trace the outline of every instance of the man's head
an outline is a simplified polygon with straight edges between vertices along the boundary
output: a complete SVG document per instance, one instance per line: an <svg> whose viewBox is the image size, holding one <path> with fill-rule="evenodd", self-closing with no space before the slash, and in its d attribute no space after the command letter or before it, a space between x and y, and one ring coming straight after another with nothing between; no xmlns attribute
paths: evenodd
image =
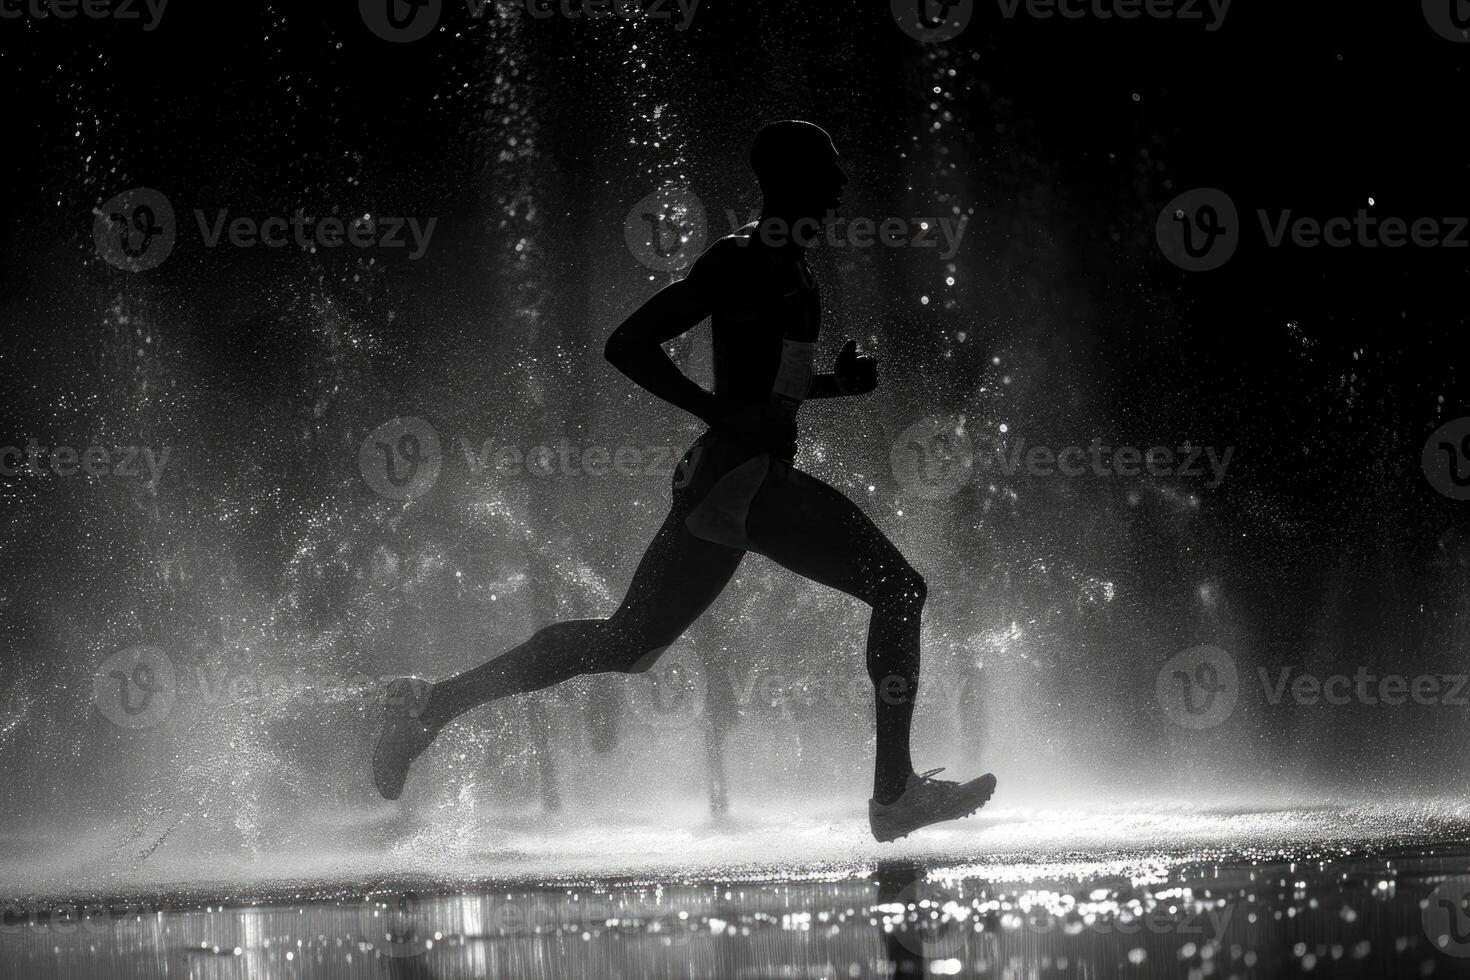
<svg viewBox="0 0 1470 980"><path fill-rule="evenodd" d="M776 214L791 219L822 217L840 205L842 191L847 179L839 164L838 154L828 133L814 124L798 120L783 120L764 126L755 137L750 154L750 162L762 189L766 214Z"/></svg>

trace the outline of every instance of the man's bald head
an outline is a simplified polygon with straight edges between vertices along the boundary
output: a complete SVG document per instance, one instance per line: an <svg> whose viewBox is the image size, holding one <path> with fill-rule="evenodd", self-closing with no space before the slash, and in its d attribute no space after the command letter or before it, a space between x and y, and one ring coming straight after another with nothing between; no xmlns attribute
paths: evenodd
<svg viewBox="0 0 1470 980"><path fill-rule="evenodd" d="M831 137L824 129L810 122L789 119L770 123L758 132L751 147L750 162L769 205L774 203L783 208L819 215L835 208L840 202L840 192L847 179L838 165L838 154Z"/></svg>

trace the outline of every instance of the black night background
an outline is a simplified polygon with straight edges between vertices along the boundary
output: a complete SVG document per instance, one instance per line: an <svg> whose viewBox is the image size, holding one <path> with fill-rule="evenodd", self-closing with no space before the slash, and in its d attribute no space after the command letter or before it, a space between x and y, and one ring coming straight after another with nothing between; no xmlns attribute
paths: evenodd
<svg viewBox="0 0 1470 980"><path fill-rule="evenodd" d="M373 2L97 4L106 17L36 15L38 0L0 0L6 203L0 223L0 900L0 975L20 977L555 976L1451 976L1470 964L1470 818L1462 746L1470 731L1470 424L1463 362L1470 243L1463 4L1192 3L1064 2L963 1L944 9L972 17L955 37L924 41L882 0L643 2L644 16L587 17L581 2L388 5L436 20L421 40L387 40ZM881 363L876 393L804 408L797 464L855 500L928 581L915 762L999 778L995 800L973 818L876 845L861 822L875 740L862 657L866 607L751 555L720 599L647 675L595 675L476 711L424 756L402 801L379 799L369 771L382 679L464 671L556 621L609 615L666 510L676 463L704 426L623 378L602 356L612 330L762 203L746 154L764 123L806 118L830 131L850 181L831 241L809 253L824 300L820 365L853 336ZM439 442L432 479L407 489L374 469L375 434L407 425ZM140 199L171 209L167 247L141 262L110 244ZM712 354L707 324L666 345L681 370L708 387ZM1229 252L1181 258L1168 236L1219 214ZM116 676L157 686L157 712L122 713L106 692ZM249 229L299 214L309 244L262 245ZM1183 679L1230 701L1202 719ZM853 244L849 231L894 220L892 240ZM363 239L310 243L326 218ZM1297 223L1339 219L1336 244ZM1087 463L1073 476L1054 464L1066 446Z"/></svg>

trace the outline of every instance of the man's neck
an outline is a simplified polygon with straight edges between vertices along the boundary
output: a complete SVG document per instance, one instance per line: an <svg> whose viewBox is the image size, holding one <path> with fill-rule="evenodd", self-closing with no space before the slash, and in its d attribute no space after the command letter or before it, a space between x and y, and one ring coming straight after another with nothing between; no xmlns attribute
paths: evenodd
<svg viewBox="0 0 1470 980"><path fill-rule="evenodd" d="M762 210L755 234L762 242L781 249L803 254L819 240L822 227L821 219L810 216L796 216L781 210Z"/></svg>

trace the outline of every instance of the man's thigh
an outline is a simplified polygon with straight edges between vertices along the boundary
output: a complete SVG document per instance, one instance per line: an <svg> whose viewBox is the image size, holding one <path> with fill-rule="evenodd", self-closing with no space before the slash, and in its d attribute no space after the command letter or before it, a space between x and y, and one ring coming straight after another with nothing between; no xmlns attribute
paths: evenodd
<svg viewBox="0 0 1470 980"><path fill-rule="evenodd" d="M851 500L831 485L786 464L774 464L751 504L746 527L752 550L809 579L871 603L885 576L911 571L905 559L885 535Z"/></svg>
<svg viewBox="0 0 1470 980"><path fill-rule="evenodd" d="M646 642L652 650L672 644L710 606L730 580L744 555L742 551L699 539L684 527L684 515L676 510L668 516L642 558L623 602L612 618L615 627Z"/></svg>

